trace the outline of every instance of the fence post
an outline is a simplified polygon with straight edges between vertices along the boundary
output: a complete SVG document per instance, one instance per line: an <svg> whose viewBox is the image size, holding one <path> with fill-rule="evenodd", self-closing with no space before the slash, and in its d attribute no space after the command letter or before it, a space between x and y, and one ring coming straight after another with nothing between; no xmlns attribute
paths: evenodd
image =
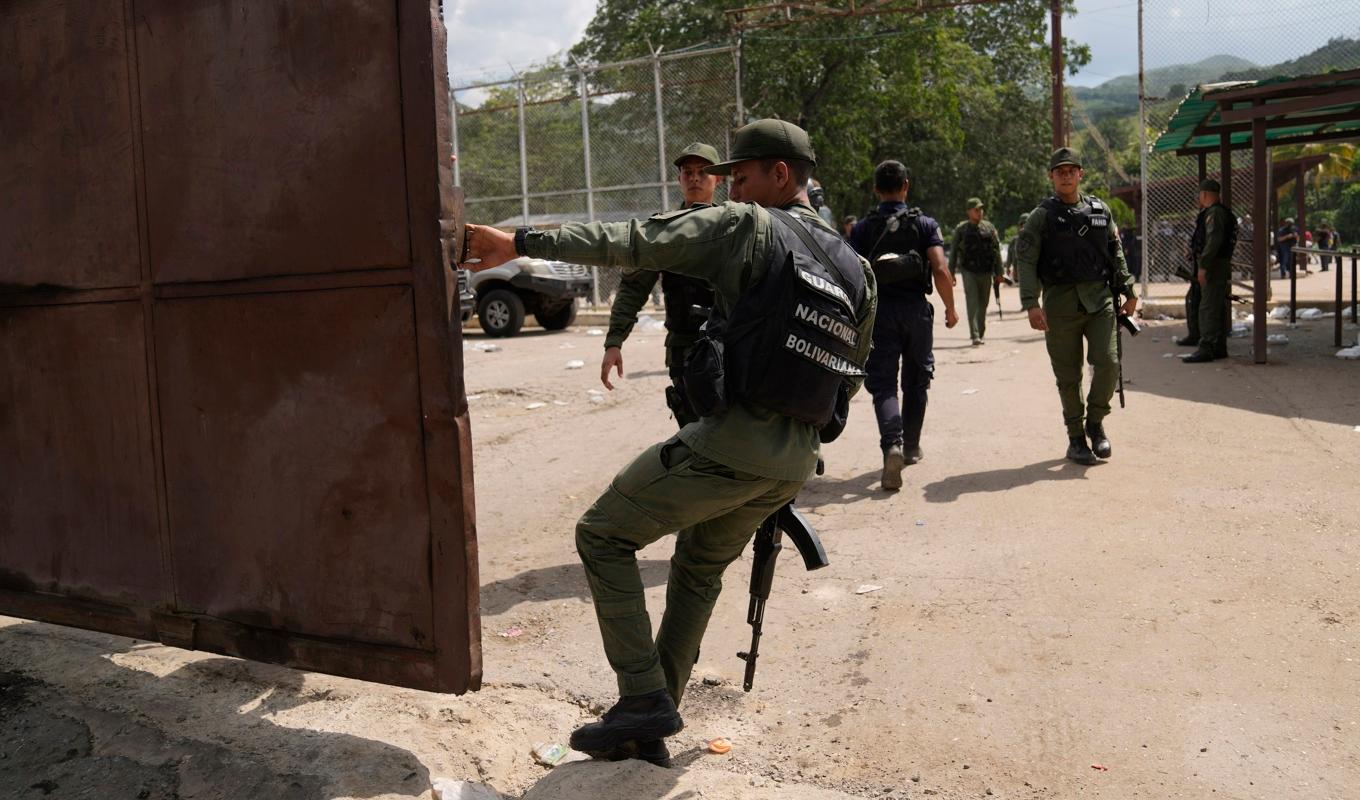
<svg viewBox="0 0 1360 800"><path fill-rule="evenodd" d="M581 103L581 113L583 156L585 175L586 201L587 218L590 223L596 220L593 191L593 171L591 149L589 118L589 90L586 70L578 64L580 74L578 87ZM597 307L601 304L599 267L591 266L592 282L592 306Z"/></svg>
<svg viewBox="0 0 1360 800"><path fill-rule="evenodd" d="M1140 151L1140 178L1139 189L1141 245L1139 249L1140 273L1142 288L1140 293L1146 305L1148 298L1149 274L1149 249L1153 242L1149 235L1150 221L1148 214L1148 152L1144 62L1143 0L1138 0L1137 12L1138 44L1139 147Z"/></svg>
<svg viewBox="0 0 1360 800"><path fill-rule="evenodd" d="M456 92L450 90L451 124L452 149L454 157L453 162L453 186L461 186L461 175L459 162L457 157L459 153L458 112L456 96Z"/></svg>
<svg viewBox="0 0 1360 800"><path fill-rule="evenodd" d="M743 62L744 32L738 33L737 45L734 50L735 82L735 110L734 127L739 128L744 125L744 100L742 94L743 73L742 75ZM723 155L729 155L730 150Z"/></svg>
<svg viewBox="0 0 1360 800"><path fill-rule="evenodd" d="M523 79L518 79L517 84L518 124L521 187L522 225L530 225L530 214L529 210L526 131L525 108L525 88Z"/></svg>
<svg viewBox="0 0 1360 800"><path fill-rule="evenodd" d="M669 203L669 171L667 167L663 93L661 72L660 47L653 54L654 90L655 94L656 120L658 143L658 164L661 189L662 210L667 212L670 208Z"/></svg>

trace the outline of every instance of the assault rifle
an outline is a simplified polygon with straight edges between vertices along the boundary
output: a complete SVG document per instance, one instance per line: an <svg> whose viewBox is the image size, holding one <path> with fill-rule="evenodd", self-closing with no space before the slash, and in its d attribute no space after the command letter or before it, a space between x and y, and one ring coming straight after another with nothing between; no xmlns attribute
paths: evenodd
<svg viewBox="0 0 1360 800"><path fill-rule="evenodd" d="M787 534L803 559L806 569L810 571L822 568L829 564L825 551L815 530L790 502L766 519L757 530L753 544L754 556L750 586L751 599L748 608L747 621L752 627L752 637L749 650L736 654L746 662L743 683L744 691L751 692L757 664L765 608L772 586L776 559L783 547L782 537ZM819 460L819 475L822 466Z"/></svg>
<svg viewBox="0 0 1360 800"><path fill-rule="evenodd" d="M1136 336L1140 333L1141 329L1137 322L1131 317L1120 312L1121 301L1121 294L1111 279L1110 288L1112 293L1113 309L1116 320L1115 329L1117 349L1118 379L1118 392L1121 409L1125 407L1125 399L1124 382L1122 368L1122 331L1127 329L1131 336Z"/></svg>

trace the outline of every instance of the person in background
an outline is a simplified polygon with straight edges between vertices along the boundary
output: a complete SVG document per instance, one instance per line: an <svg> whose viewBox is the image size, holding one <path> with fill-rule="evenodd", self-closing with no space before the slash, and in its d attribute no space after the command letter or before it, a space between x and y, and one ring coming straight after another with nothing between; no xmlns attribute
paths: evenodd
<svg viewBox="0 0 1360 800"><path fill-rule="evenodd" d="M1294 273L1295 266L1293 248L1298 245L1299 238L1293 218L1286 218L1276 233L1275 242L1275 249L1281 278L1287 278Z"/></svg>

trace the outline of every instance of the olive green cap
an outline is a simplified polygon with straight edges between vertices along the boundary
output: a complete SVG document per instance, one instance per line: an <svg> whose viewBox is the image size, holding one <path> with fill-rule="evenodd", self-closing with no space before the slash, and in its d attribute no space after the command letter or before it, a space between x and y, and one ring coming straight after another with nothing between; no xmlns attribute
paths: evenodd
<svg viewBox="0 0 1360 800"><path fill-rule="evenodd" d="M966 203L966 207L968 210L983 209L984 207L983 201L977 197L972 197L967 199Z"/></svg>
<svg viewBox="0 0 1360 800"><path fill-rule="evenodd" d="M1070 164L1080 168L1082 167L1080 156L1074 149L1063 147L1055 150L1050 159L1049 170L1051 171L1061 166Z"/></svg>
<svg viewBox="0 0 1360 800"><path fill-rule="evenodd" d="M1020 214L1019 220L1019 224L1022 225L1026 224L1029 218L1030 214L1027 212Z"/></svg>
<svg viewBox="0 0 1360 800"><path fill-rule="evenodd" d="M1218 180L1206 178L1200 182L1199 187L1200 191L1215 193L1221 193L1221 186Z"/></svg>
<svg viewBox="0 0 1360 800"><path fill-rule="evenodd" d="M728 161L713 164L704 170L710 174L727 175L731 173L731 166L739 162L757 159L773 158L806 161L816 165L815 154L806 131L792 123L775 119L763 119L744 126L734 133L731 157Z"/></svg>
<svg viewBox="0 0 1360 800"><path fill-rule="evenodd" d="M711 145L700 142L694 142L689 145L677 155L673 162L674 166L679 167L684 160L692 157L696 157L709 162L709 164L716 164L722 159L716 148Z"/></svg>

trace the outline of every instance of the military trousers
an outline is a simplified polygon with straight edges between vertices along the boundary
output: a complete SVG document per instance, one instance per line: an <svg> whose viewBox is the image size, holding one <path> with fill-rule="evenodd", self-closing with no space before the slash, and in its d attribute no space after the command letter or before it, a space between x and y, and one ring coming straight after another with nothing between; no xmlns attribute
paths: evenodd
<svg viewBox="0 0 1360 800"><path fill-rule="evenodd" d="M864 386L871 394L880 435L881 449L900 442L908 449L919 446L928 399L928 391L934 375L933 337L934 307L924 293L892 294L885 292L880 295L872 336L873 347L867 360ZM899 402L898 387L899 366L901 377L901 396Z"/></svg>
<svg viewBox="0 0 1360 800"><path fill-rule="evenodd" d="M1202 289L1202 294L1198 310L1198 351L1217 357L1225 356L1227 352L1226 342L1229 329L1229 276L1225 270L1221 277L1211 277Z"/></svg>
<svg viewBox="0 0 1360 800"><path fill-rule="evenodd" d="M1186 296L1185 304L1188 338L1197 343L1201 338L1200 322L1200 312L1203 293L1197 280L1192 280Z"/></svg>
<svg viewBox="0 0 1360 800"><path fill-rule="evenodd" d="M615 477L606 491L577 522L576 543L587 577L608 662L616 673L620 695L629 696L666 688L678 705L698 656L701 641L722 586L723 571L743 552L761 522L795 497L805 481L778 480L742 472L696 454L676 436L645 451ZM664 614L654 640L635 552L666 535L678 531L670 566Z"/></svg>
<svg viewBox="0 0 1360 800"><path fill-rule="evenodd" d="M1049 330L1045 333L1046 344L1062 405L1064 420L1069 437L1084 436L1084 421L1100 422L1111 412L1111 400L1117 387L1119 369L1114 328L1115 321L1113 303L1108 303L1102 308L1090 313L1081 309L1069 314L1046 313ZM1088 394L1082 402L1083 350L1085 348L1085 361L1091 365L1093 373Z"/></svg>
<svg viewBox="0 0 1360 800"><path fill-rule="evenodd" d="M964 286L965 294L967 319L970 337L977 340L985 338L987 313L992 294L993 278L990 272L975 272L964 269L959 271L959 277Z"/></svg>

